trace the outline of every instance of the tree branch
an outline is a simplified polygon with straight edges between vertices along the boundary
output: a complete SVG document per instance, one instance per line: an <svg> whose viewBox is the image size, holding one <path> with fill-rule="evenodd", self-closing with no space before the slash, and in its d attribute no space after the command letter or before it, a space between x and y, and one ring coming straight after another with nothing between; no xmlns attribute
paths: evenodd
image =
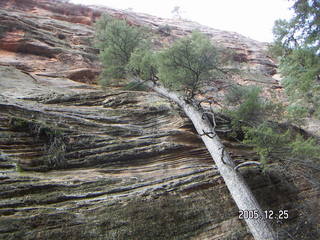
<svg viewBox="0 0 320 240"><path fill-rule="evenodd" d="M250 165L255 165L259 166L262 164L260 162L254 161L248 161L243 163L242 163L238 165L233 169L236 171L238 171L239 168Z"/></svg>

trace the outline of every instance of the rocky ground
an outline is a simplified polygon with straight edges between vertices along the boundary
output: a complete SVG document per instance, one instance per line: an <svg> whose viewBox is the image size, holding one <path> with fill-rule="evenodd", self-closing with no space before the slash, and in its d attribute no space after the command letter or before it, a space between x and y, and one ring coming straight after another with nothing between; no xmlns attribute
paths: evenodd
<svg viewBox="0 0 320 240"><path fill-rule="evenodd" d="M222 180L207 152L189 122L175 105L149 91L129 91L119 87L100 89L95 83L101 69L97 55L98 51L93 48L93 22L104 12L126 20L132 24L150 27L157 37L158 44L166 44L196 28L208 34L216 42L236 51L235 59L239 68L247 70L247 74L237 81L263 85L269 94L281 91L277 80L271 77L276 73L276 66L265 53L266 45L233 33L208 28L189 21L162 19L148 15L103 8L81 6L47 0L8 1L0 0L0 207L0 239L222 239L252 239L243 222L238 219L238 212ZM293 177L280 166L262 173L257 169L241 170L264 209L289 209L289 220L272 221L281 239L317 239L319 219L319 191L303 177ZM258 158L250 148L220 135L236 163ZM159 30L166 23L173 29L168 36ZM218 121L218 129L227 129L227 121L222 118ZM217 94L223 95L219 88Z"/></svg>

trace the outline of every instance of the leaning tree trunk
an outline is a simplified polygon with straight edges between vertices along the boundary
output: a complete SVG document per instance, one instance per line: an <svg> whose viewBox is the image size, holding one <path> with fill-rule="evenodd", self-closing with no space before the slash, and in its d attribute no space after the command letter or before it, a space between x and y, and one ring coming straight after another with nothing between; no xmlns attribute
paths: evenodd
<svg viewBox="0 0 320 240"><path fill-rule="evenodd" d="M213 131L211 123L207 120L202 118L202 112L198 110L195 106L186 102L179 94L169 91L165 88L148 81L147 85L158 93L173 101L181 107L192 122L199 135L200 135L206 147L210 153L234 200L240 210L258 211L261 217L253 219L246 218L245 220L248 226L250 231L256 240L273 240L277 239L275 233L272 228L267 219L265 219L261 208L259 204L243 178L239 172L235 170L235 165L229 155L224 149L224 147L219 137L214 133L213 136L203 135L204 132L209 132Z"/></svg>

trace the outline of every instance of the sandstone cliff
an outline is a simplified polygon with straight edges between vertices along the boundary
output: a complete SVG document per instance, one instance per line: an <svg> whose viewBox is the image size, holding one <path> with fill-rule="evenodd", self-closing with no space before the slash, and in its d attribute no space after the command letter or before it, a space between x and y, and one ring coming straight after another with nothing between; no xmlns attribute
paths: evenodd
<svg viewBox="0 0 320 240"><path fill-rule="evenodd" d="M126 20L132 24L148 26L158 36L155 40L159 45L167 44L197 28L208 34L216 42L236 51L235 59L239 67L246 70L246 74L234 81L259 84L265 87L267 94L277 93L281 87L272 75L276 73L276 64L265 54L266 45L234 33L212 29L189 21L163 19L148 15L103 8L82 6L57 1L41 0L0 0L0 190L0 239L218 239L252 239L243 222L238 220L238 212L208 154L189 122L173 104L151 92L126 91L119 87L100 89L95 83L101 69L97 55L99 51L92 47L94 21L104 12ZM319 213L319 192L305 178L294 178L277 168L263 173L256 169L243 171L264 209L289 209L290 219L282 222L273 221L281 239L288 239L288 230L296 239L309 239L317 234L316 224L320 224ZM225 138L224 142L236 162L258 158L250 148ZM212 85L212 91L223 96L218 82ZM161 27L167 24L171 27L171 34L161 33ZM219 128L224 129L228 123L223 117L218 123Z"/></svg>

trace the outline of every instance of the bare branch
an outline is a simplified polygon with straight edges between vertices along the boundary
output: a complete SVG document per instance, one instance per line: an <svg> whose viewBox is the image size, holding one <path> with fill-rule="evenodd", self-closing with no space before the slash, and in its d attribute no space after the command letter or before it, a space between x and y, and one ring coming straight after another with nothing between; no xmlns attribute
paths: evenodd
<svg viewBox="0 0 320 240"><path fill-rule="evenodd" d="M213 112L204 111L202 114L202 118L204 121L205 117L205 114L211 115L212 119L212 126L213 124L212 128L213 132L216 126L215 117Z"/></svg>
<svg viewBox="0 0 320 240"><path fill-rule="evenodd" d="M238 165L233 169L236 171L238 171L239 168L250 165L255 165L259 166L262 164L260 162L254 161L248 161L243 163L242 163Z"/></svg>
<svg viewBox="0 0 320 240"><path fill-rule="evenodd" d="M221 157L221 161L225 164L227 163L224 161L224 157L225 149L226 148L222 147Z"/></svg>
<svg viewBox="0 0 320 240"><path fill-rule="evenodd" d="M212 139L216 136L216 133L212 132L206 132L203 130L202 129L203 133L204 134L200 134L200 136L206 136ZM212 136L209 135L212 134Z"/></svg>

